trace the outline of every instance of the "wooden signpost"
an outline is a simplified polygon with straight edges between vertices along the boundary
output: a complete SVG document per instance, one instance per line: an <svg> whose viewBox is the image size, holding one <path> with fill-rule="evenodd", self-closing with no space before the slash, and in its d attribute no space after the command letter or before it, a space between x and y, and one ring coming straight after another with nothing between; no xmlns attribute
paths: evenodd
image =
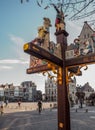
<svg viewBox="0 0 95 130"><path fill-rule="evenodd" d="M50 52L46 49L43 49L45 48L38 45L39 44L34 44L34 42L30 42L25 44L24 47L24 52L30 54L28 55L34 56L42 60L48 61L45 65L43 65L35 67L31 67L27 69L27 73L30 74L40 72L52 70L52 68L48 66L48 63L49 62L55 65L55 69L57 70L57 81L58 101L58 130L70 130L70 114L69 103L68 96L67 81L67 74L68 76L67 68L71 68L69 71L73 71L72 67L73 68L77 66L77 67L82 65L94 63L95 61L95 53L92 53L88 55L77 57L75 57L71 59L66 59L65 53L67 48L67 38L68 34L65 30L64 28L59 28L59 22L58 25L55 25L58 27L55 34L57 43L60 43L61 49L61 56L63 57L59 57ZM45 42L48 42L47 37L49 37L49 35L47 31ZM64 27L64 21L62 25L60 26ZM40 39L41 42L39 43L41 43L43 39ZM39 39L37 39L37 43L39 40Z"/></svg>
<svg viewBox="0 0 95 130"><path fill-rule="evenodd" d="M37 57L38 58L43 59L41 60L46 59L48 61L49 61L59 66L58 71L58 75L57 75L59 80L58 81L58 130L70 130L70 117L69 117L70 115L69 108L68 95L66 83L66 69L65 54L67 43L67 39L66 41L68 34L65 30L60 30L59 32L55 33L57 40L57 42L61 44L62 59L59 58L50 53L44 49L38 46L33 44L34 43L28 43L24 45L24 52L28 53L29 54ZM36 72L39 70L31 70L30 68L31 72L35 73L34 72L34 71ZM46 71L46 68L44 68L42 66L43 72L44 70L45 69ZM47 71L49 69L47 66ZM29 69L28 72L29 74Z"/></svg>

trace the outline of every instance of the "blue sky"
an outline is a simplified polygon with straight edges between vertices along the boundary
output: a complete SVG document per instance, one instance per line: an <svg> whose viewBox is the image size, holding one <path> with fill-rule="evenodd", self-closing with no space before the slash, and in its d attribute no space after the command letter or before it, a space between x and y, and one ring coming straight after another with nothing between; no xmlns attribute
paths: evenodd
<svg viewBox="0 0 95 130"><path fill-rule="evenodd" d="M20 0L0 0L0 84L12 83L15 85L20 85L22 81L32 80L37 85L37 89L42 89L40 90L44 91L44 86L46 77L45 77L40 74L27 75L26 72L26 70L29 66L29 55L25 54L23 51L23 46L25 43L30 41L34 39L37 35L37 28L42 25L43 21L43 17L49 17L51 20L53 26L52 27L50 31L51 31L51 40L55 40L54 31L55 33L54 22L56 14L55 10L53 8L49 8L49 10L44 10L44 9L37 6L36 1L30 1L29 3L25 2L22 4L21 5ZM67 21L67 23L66 27L69 34L68 41L71 43L75 37L76 38L80 33L81 29L83 25L83 22L79 23L78 21L76 22ZM77 78L77 83L82 85L87 82L89 82L94 88L95 86L95 79L94 81L95 73L93 72L95 64L92 67L88 68L88 70L83 73L83 76ZM90 77L88 76L91 75ZM92 77L91 79L89 78Z"/></svg>

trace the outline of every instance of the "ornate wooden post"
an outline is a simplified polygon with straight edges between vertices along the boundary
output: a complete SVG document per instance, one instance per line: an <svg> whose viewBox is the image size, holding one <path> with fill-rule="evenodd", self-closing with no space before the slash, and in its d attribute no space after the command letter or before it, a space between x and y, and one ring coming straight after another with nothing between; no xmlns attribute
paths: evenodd
<svg viewBox="0 0 95 130"><path fill-rule="evenodd" d="M65 62L66 64L65 57L65 52L67 45L67 38L68 34L65 30L61 30L55 33L57 41L57 43L60 43L61 45L62 50L61 51L62 53L63 67L58 68L58 130L70 130L70 113L69 106L68 95L66 83L66 67Z"/></svg>
<svg viewBox="0 0 95 130"><path fill-rule="evenodd" d="M67 46L67 38L68 34L65 30L64 15L62 11L58 10L58 8L54 5L53 5L57 12L56 24L56 31L55 36L56 34L57 43L60 43L61 47L62 58L58 57L58 55L56 55L56 51L54 54L49 52L51 51L47 49L34 43L33 41L25 44L24 47L24 52L28 53L29 55L34 56L40 59L45 60L51 63L55 64L55 66L59 66L58 71L58 130L70 130L70 112L68 96L68 92L66 84L66 80L69 81L67 74L67 69L69 68L70 75L68 76L70 77L74 75L75 74L79 75L81 71L80 70L81 68L85 66L86 67L85 70L87 69L86 63L87 64L95 63L95 53L91 53L87 55L82 56L74 57L70 59L65 60L65 53ZM43 64L39 66L33 66L28 69L27 68L27 73L30 74L39 72L48 71L53 69L50 65L50 68L47 64ZM76 67L75 70L74 72L74 67ZM38 42L39 44L39 40L35 42ZM56 50L59 52L60 52L60 50ZM95 39L92 40L95 41ZM34 62L35 64L35 59ZM46 44L46 41L45 42Z"/></svg>

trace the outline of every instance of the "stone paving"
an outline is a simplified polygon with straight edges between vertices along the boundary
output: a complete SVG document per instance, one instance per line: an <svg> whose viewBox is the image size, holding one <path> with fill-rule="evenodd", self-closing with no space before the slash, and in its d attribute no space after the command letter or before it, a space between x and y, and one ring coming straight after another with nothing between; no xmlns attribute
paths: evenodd
<svg viewBox="0 0 95 130"><path fill-rule="evenodd" d="M41 115L39 115L37 110L34 111L22 109L17 108L16 110L14 109L9 107L9 108L7 107L4 115L2 116L0 116L0 130L32 130L58 130L57 127L57 109L54 109L50 110L50 108L42 111ZM77 107L79 106L75 106L71 108L70 109L70 114L71 126L71 130L95 130L95 106L93 107L82 106L84 107L82 108ZM77 108L77 112L76 110ZM12 111L14 110L14 112Z"/></svg>
<svg viewBox="0 0 95 130"><path fill-rule="evenodd" d="M4 113L10 113L22 111L32 111L37 110L38 106L37 107L37 102L22 102L20 107L19 107L17 102L15 103L9 103L7 107L6 107L4 103ZM42 108L45 109L50 109L50 104L51 104L53 108L56 104L56 102L43 102Z"/></svg>
<svg viewBox="0 0 95 130"><path fill-rule="evenodd" d="M70 130L95 130L95 106L91 107L85 106L82 108L78 108L80 107L76 106L72 108L71 109L71 115L70 113L71 117L71 127L72 129Z"/></svg>

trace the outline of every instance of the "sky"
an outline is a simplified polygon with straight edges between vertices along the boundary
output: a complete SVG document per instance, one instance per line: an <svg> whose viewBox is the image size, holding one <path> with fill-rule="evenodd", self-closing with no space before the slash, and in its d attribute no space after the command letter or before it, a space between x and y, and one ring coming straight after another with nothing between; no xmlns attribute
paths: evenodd
<svg viewBox="0 0 95 130"><path fill-rule="evenodd" d="M54 34L55 30L54 25L56 14L55 10L52 7L48 10L44 10L44 9L37 6L36 1L30 1L29 3L25 2L21 5L20 0L0 0L0 84L4 84L8 83L8 84L12 83L16 86L21 84L21 82L26 81L33 81L37 85L37 89L40 90L44 91L46 77L41 74L26 74L26 69L29 68L29 55L24 53L23 49L23 45L28 42L29 42L34 39L37 35L37 28L43 24L43 17L47 17L51 19L52 25L51 29L50 30L50 37L52 41L55 41L55 37ZM66 24L66 29L69 34L68 41L70 43L79 35L83 25L83 20L82 22L76 21L68 21L67 19ZM90 65L86 71L83 70L83 75L79 77L75 77L77 78L77 84L82 85L84 85L87 81L94 89L95 87L95 81L94 79L95 75L94 71L95 65Z"/></svg>

